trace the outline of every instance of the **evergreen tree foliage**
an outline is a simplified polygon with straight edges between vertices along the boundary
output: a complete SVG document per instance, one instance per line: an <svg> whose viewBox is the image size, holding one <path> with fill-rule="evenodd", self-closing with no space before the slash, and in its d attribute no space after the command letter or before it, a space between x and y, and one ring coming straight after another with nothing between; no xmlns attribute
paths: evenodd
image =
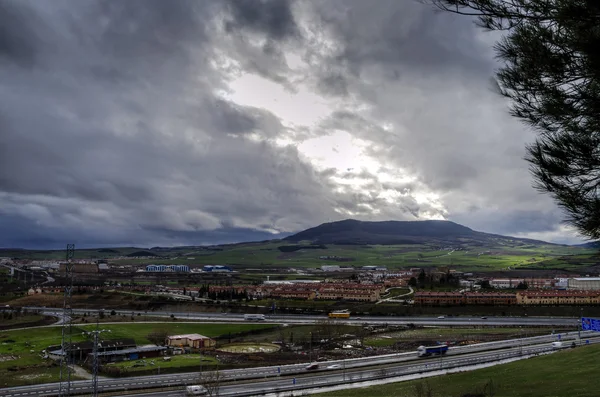
<svg viewBox="0 0 600 397"><path fill-rule="evenodd" d="M489 30L501 30L506 32L495 46L496 53L502 64L496 75L500 93L512 100L511 114L524 122L539 133L535 142L527 148L527 160L530 164L536 188L551 195L565 211L568 223L576 227L580 233L593 239L600 239L600 199L598 190L600 182L600 1L594 0L422 0L446 11L475 17L479 26Z"/></svg>

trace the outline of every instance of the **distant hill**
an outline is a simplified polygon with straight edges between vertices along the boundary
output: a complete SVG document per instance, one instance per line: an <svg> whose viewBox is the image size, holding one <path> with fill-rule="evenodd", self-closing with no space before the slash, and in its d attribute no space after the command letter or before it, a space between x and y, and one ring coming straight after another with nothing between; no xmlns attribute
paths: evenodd
<svg viewBox="0 0 600 397"><path fill-rule="evenodd" d="M588 242L583 244L575 245L578 247L593 249L600 249L600 241L591 241L593 242Z"/></svg>
<svg viewBox="0 0 600 397"><path fill-rule="evenodd" d="M397 221L365 222L350 219L336 222L326 223L303 231L283 239L284 241L293 242L309 241L313 244L380 245L412 244L467 245L493 245L503 244L515 246L524 245L550 245L550 243L536 240L516 238L475 231L462 225L449 221L430 220L420 221Z"/></svg>

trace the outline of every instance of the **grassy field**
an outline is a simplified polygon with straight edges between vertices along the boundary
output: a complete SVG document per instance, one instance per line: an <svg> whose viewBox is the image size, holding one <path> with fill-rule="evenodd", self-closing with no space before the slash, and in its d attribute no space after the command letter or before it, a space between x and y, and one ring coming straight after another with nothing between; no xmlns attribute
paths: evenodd
<svg viewBox="0 0 600 397"><path fill-rule="evenodd" d="M61 336L61 327L28 328L27 332L19 331L0 331L0 385L11 386L52 381L58 379L54 370L55 364L52 360L44 359L40 353L49 346L60 344ZM235 334L254 330L267 330L273 327L267 324L207 324L167 323L110 324L102 324L101 328L112 331L102 334L105 339L134 338L139 345L152 343L146 338L149 333L164 329L173 334L198 333L211 337L217 337L221 335ZM73 328L73 341L77 342L87 340L81 332L95 329L94 325L87 326L77 326ZM16 372L20 376L15 376Z"/></svg>
<svg viewBox="0 0 600 397"><path fill-rule="evenodd" d="M126 376L133 375L137 372L146 372L155 368L157 375L160 370L166 370L170 368L179 368L183 369L190 368L199 368L201 359L203 365L212 366L217 364L217 360L213 357L199 354L185 354L183 355L179 355L171 356L169 361L165 361L162 357L152 359L125 361L116 363L108 364L107 367L116 367L126 372Z"/></svg>
<svg viewBox="0 0 600 397"><path fill-rule="evenodd" d="M495 397L588 397L598 395L594 391L600 389L600 379L597 375L597 364L600 359L600 345L584 347L483 369L467 372L442 376L421 380L403 382L365 388L357 388L314 395L322 397L360 397L364 396L377 397L413 397L418 396L416 389L419 384L423 385L428 384L432 391L431 397L461 397L468 393L475 393L482 390L487 381L492 380L497 390Z"/></svg>
<svg viewBox="0 0 600 397"><path fill-rule="evenodd" d="M303 249L293 252L282 252L277 248L288 243L275 241L263 243L250 243L220 247L216 249L209 249L184 247L155 252L160 256L144 259L124 258L124 256L145 249L135 248L119 248L75 251L75 258L105 258L120 264L188 264L192 266L202 264L230 264L240 268L259 268L265 270L284 267L315 268L329 264L347 266L382 265L392 269L413 266L426 267L451 266L467 271L477 271L527 268L528 269L563 269L572 270L583 267L588 267L600 263L596 250L575 247L546 245L517 246L513 247L500 244L487 247L472 247L466 250L455 251L441 250L437 247L428 245L328 245L326 249ZM6 256L27 257L34 259L63 259L64 251L6 251ZM320 259L321 256L335 257L339 260Z"/></svg>
<svg viewBox="0 0 600 397"><path fill-rule="evenodd" d="M549 334L553 331L560 332L563 330L547 328L523 329L523 332L518 328L472 328L421 328L372 336L365 339L364 344L368 346L378 347L391 346L398 342L421 340L428 340L432 338L439 338L440 341L445 341L457 339L464 339L477 340L491 336L501 336L506 339L511 338L528 337L538 335Z"/></svg>

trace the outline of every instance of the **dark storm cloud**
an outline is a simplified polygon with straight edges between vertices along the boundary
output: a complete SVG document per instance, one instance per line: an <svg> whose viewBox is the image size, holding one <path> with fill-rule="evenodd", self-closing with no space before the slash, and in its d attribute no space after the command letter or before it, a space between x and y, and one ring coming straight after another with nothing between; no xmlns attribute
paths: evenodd
<svg viewBox="0 0 600 397"><path fill-rule="evenodd" d="M489 110L496 104L480 88L492 67L488 57L476 56L485 46L474 38L472 25L432 13L424 6L402 1L267 1L57 0L51 1L0 1L0 137L0 245L62 248L67 241L82 245L190 245L266 238L349 217L372 220L411 219L442 214L441 207L414 196L425 185L439 194L452 215L461 216L474 207L514 212L503 225L501 217L476 211L466 224L481 224L484 231L511 230L511 225L534 231L551 228L553 208L532 197L529 181L519 173L522 146L514 125ZM232 101L230 82L246 74L256 74L283 86L292 95L308 87L327 94L334 112L315 125L296 125L254 104L244 106ZM341 130L369 143L364 152L382 163L378 171L323 169L311 165L293 144ZM392 174L405 182L381 182L378 173ZM295 110L311 117L310 102ZM408 171L419 178L403 178ZM279 139L293 143L281 147Z"/></svg>
<svg viewBox="0 0 600 397"><path fill-rule="evenodd" d="M43 28L43 22L36 13L35 10L31 9L23 2L7 0L0 2L0 61L12 63L25 67L30 67L34 65L36 57L41 45L39 36Z"/></svg>
<svg viewBox="0 0 600 397"><path fill-rule="evenodd" d="M479 230L484 230L489 229L489 225L493 225L494 229L494 233L506 235L518 235L530 233L535 233L552 232L557 230L561 223L561 213L554 211L544 211L538 210L524 211L526 210L501 211L489 209L477 209L468 213L459 215L451 218L456 222L469 224L472 229Z"/></svg>
<svg viewBox="0 0 600 397"><path fill-rule="evenodd" d="M382 78L393 81L406 76L436 74L442 72L449 76L453 74L468 75L472 78L477 76L487 78L494 67L492 59L481 55L487 53L491 54L491 50L475 38L474 27L461 18L435 12L415 1L380 0L374 3L357 0L334 0L325 2L314 2L315 18L322 20L314 29L326 28L338 40L336 50L328 56L328 64L335 65L356 78L365 72L373 74L373 67ZM323 71L319 84L343 94L339 87L344 78L338 74Z"/></svg>
<svg viewBox="0 0 600 397"><path fill-rule="evenodd" d="M295 36L299 33L298 28L291 9L291 0L228 0L227 3L231 13L231 20L227 21L226 26L228 31L242 30L247 29L252 31L264 33L271 39L280 40Z"/></svg>

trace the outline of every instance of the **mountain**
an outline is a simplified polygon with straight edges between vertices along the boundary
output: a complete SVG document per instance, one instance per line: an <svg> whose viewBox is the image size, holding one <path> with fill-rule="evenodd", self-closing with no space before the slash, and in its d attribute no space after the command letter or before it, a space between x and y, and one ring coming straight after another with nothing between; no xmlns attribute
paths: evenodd
<svg viewBox="0 0 600 397"><path fill-rule="evenodd" d="M600 241L592 241L583 244L575 245L578 247L585 248L596 249L600 248Z"/></svg>
<svg viewBox="0 0 600 397"><path fill-rule="evenodd" d="M325 223L316 227L308 229L283 239L285 241L292 242L309 241L314 244L390 245L401 244L428 244L451 245L477 245L481 246L488 245L551 245L546 242L535 240L510 237L480 232L450 221L431 220L419 221L397 221L365 222L350 219L336 222Z"/></svg>

